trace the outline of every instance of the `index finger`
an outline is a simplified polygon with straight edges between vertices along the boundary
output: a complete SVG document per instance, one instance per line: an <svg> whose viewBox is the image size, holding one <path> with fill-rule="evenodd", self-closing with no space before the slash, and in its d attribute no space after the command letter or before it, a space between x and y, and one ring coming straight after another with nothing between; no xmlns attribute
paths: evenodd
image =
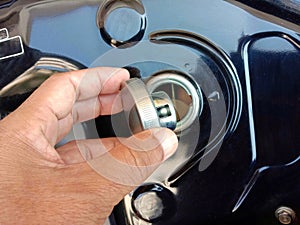
<svg viewBox="0 0 300 225"><path fill-rule="evenodd" d="M129 79L129 74L127 70L120 68L103 67L99 68L96 68L77 71L73 74L67 74L67 75L74 86L76 90L76 100L84 100L92 98L97 96L100 94L104 95L105 94L112 94L118 92L121 88L122 84L125 80Z"/></svg>
<svg viewBox="0 0 300 225"><path fill-rule="evenodd" d="M100 68L96 68L76 71L68 73L54 75L41 85L41 87L30 97L29 101L39 105L44 110L48 110L56 116L58 120L66 117L72 110L73 106L76 101L81 101L93 98L99 95L106 95L116 93L120 90L123 82L129 78L129 74L127 70L119 68L101 67Z"/></svg>

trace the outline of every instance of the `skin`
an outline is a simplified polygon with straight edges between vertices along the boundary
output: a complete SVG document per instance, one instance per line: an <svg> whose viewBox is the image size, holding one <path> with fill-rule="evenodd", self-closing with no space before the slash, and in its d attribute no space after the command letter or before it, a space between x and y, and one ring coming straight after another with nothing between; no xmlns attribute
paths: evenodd
<svg viewBox="0 0 300 225"><path fill-rule="evenodd" d="M113 207L121 201L123 197L144 181L160 164L174 153L178 145L177 137L171 130L161 128L145 131L127 139L110 138L99 140L76 140L55 149L55 145L67 135L74 124L92 119L100 115L108 115L122 110L122 106L118 97L123 82L130 78L127 70L103 67L54 75L45 82L14 112L0 122L0 205L1 209L0 218L0 224L103 224L112 211Z"/></svg>

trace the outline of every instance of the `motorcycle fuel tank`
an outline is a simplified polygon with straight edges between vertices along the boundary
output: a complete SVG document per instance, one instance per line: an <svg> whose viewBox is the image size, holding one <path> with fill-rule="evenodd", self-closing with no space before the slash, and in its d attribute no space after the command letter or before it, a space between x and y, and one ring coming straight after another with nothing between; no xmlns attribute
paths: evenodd
<svg viewBox="0 0 300 225"><path fill-rule="evenodd" d="M143 80L150 94L163 90L172 100L177 116L175 131L179 140L179 147L175 155L167 161L143 184L127 196L115 209L108 223L114 225L146 225L247 224L271 225L282 224L300 224L300 132L300 51L300 4L298 0L280 1L263 0L259 1L229 0L74 0L0 0L0 110L1 118L17 108L41 83L54 73L99 66L126 67L133 77ZM128 132L126 125L120 126L122 115L113 115L86 122L77 128L84 137L127 136Z"/></svg>

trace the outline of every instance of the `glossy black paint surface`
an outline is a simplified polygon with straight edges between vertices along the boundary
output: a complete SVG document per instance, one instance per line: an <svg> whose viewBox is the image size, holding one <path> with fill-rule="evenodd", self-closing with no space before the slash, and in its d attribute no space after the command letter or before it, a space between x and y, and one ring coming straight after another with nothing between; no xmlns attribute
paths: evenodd
<svg viewBox="0 0 300 225"><path fill-rule="evenodd" d="M286 16L278 6L265 10L258 1L251 1L248 5L281 18L275 19L265 15L257 17L248 7L237 5L238 1L204 0L142 0L147 22L142 40L149 43L149 35L154 32L183 30L203 37L227 55L237 71L238 79L241 83L242 109L241 117L235 130L227 133L216 158L206 170L199 172L199 157L179 169L191 168L170 185L175 189L176 210L171 216L153 223L161 225L229 224L275 224L279 224L274 215L275 210L282 205L293 208L300 216L300 116L300 58L299 15L294 11ZM97 11L101 1L91 1L85 4L67 1L38 1L38 6L31 6L32 0L19 0L10 5L6 1L5 5L0 5L0 28L8 28L12 35L21 35L26 47L25 55L0 62L0 88L5 85L32 65L43 55L59 56L73 60L84 67L92 65L98 57L104 57L105 53L112 49L102 37L96 23ZM191 47L178 41L173 34L167 41L183 46L199 56L209 65L215 68L215 74L223 74L212 54L194 45ZM145 77L156 71L168 68L167 65L155 63L150 65L134 64L140 70L131 72ZM25 97L16 96L10 99L0 99L1 111L12 111ZM97 124L101 136L113 135L113 131L109 130L110 118L99 118ZM120 205L113 215L117 225L127 224L123 205ZM205 124L195 153L206 144L210 130L209 125ZM209 106L199 120L202 125L210 115ZM127 32L123 27L126 23L120 22L119 29L113 32ZM118 65L118 61L111 58L111 65ZM201 80L197 75L197 66L194 73L191 73L195 78ZM143 52L140 52L135 58L144 58ZM30 17L25 17L21 12L29 12ZM178 65L183 62L179 56ZM230 99L225 94L225 99ZM295 224L300 224L296 219Z"/></svg>
<svg viewBox="0 0 300 225"><path fill-rule="evenodd" d="M291 22L299 25L300 22L299 17L300 10L299 1L297 0L286 0L288 1L282 0L275 1L271 0L254 0L250 1L244 0L237 0L240 2L258 10L262 12L264 12Z"/></svg>

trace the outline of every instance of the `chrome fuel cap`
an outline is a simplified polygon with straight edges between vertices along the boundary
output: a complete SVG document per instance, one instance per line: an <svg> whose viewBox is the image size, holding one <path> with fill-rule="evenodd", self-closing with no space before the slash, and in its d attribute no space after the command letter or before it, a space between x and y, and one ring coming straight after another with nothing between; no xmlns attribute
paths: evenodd
<svg viewBox="0 0 300 225"><path fill-rule="evenodd" d="M146 86L141 79L134 78L129 80L124 83L124 87L121 92L121 95L123 107L130 128L133 133L139 132L145 130L152 128L159 127L165 127L175 131L177 122L176 112L172 102L168 95L164 92L161 91L150 94Z"/></svg>
<svg viewBox="0 0 300 225"><path fill-rule="evenodd" d="M166 85L172 86L172 90L171 94L174 101L171 100L178 113L177 122L175 132L178 133L188 129L201 114L202 113L204 101L200 88L195 81L191 78L175 72L166 71L161 73L160 73L153 76L147 81L146 85L150 93L153 93L159 90ZM175 96L173 96L180 88L184 91L184 95L189 96L191 103L185 103L184 101L180 101L176 100ZM185 113L180 113L183 108L187 108Z"/></svg>

